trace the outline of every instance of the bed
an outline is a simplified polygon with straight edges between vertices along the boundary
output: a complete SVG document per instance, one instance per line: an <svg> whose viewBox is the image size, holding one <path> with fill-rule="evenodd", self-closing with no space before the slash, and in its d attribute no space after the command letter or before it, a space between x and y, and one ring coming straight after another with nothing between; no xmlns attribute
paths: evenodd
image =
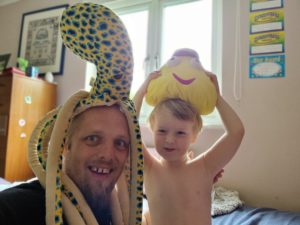
<svg viewBox="0 0 300 225"><path fill-rule="evenodd" d="M300 225L300 212L287 212L274 209L270 208L257 208L251 207L241 200L237 191L229 190L220 186L214 187L214 192L212 204L212 225Z"/></svg>
<svg viewBox="0 0 300 225"><path fill-rule="evenodd" d="M214 188L212 208L211 215L212 213L212 225L300 225L300 212L292 212L282 211L270 208L256 208L248 206L242 201L240 199L237 191L232 191L220 186ZM0 191L19 184L23 182L17 182L11 183L1 178L0 179ZM144 199L144 211L147 211L148 208L146 199ZM28 181L32 181L32 179Z"/></svg>
<svg viewBox="0 0 300 225"><path fill-rule="evenodd" d="M212 220L212 225L300 225L300 212L296 213L297 212L288 212L280 211L275 209L267 208L255 208L243 205L230 213L213 217Z"/></svg>
<svg viewBox="0 0 300 225"><path fill-rule="evenodd" d="M240 199L237 191L229 190L223 187L218 186L214 188L211 214L212 216L212 225L300 225L300 212L292 212L282 211L270 208L257 208L251 207L246 204ZM148 200L144 199L144 212L148 211L147 201Z"/></svg>

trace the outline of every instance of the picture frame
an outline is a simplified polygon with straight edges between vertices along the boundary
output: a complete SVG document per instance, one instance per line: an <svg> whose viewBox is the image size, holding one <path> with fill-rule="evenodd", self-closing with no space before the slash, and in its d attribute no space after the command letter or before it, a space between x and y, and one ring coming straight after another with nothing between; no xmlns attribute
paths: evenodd
<svg viewBox="0 0 300 225"><path fill-rule="evenodd" d="M0 55L0 74L5 70L9 61L11 54L7 53L9 54L4 54Z"/></svg>
<svg viewBox="0 0 300 225"><path fill-rule="evenodd" d="M25 59L29 61L29 66L39 67L39 75L44 75L48 72L51 72L55 75L63 75L65 49L60 34L59 23L64 9L68 7L68 3L63 5L53 7L30 12L24 13L22 17L21 30L20 34L18 56Z"/></svg>

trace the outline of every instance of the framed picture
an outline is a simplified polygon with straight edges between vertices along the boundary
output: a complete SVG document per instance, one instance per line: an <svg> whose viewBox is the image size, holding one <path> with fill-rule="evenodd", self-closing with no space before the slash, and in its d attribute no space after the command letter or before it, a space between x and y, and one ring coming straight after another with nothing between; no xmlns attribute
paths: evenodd
<svg viewBox="0 0 300 225"><path fill-rule="evenodd" d="M61 16L63 11L69 5L62 5L54 7L48 8L22 14L22 20L20 36L18 56L25 59L29 61L30 66L34 66L39 68L40 75L43 75L47 72L51 72L55 75L59 75L63 74L64 60L64 54L65 50L60 33L59 25Z"/></svg>
<svg viewBox="0 0 300 225"><path fill-rule="evenodd" d="M10 58L10 54L2 54L4 55L0 55L0 73L2 73L6 67Z"/></svg>

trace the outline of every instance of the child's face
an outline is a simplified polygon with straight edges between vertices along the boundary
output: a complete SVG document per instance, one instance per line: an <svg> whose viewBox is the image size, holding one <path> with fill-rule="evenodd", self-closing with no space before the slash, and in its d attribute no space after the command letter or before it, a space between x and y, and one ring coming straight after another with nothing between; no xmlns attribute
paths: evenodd
<svg viewBox="0 0 300 225"><path fill-rule="evenodd" d="M157 151L165 160L170 161L178 161L185 160L189 145L195 141L197 135L193 129L194 125L193 121L180 120L173 116L169 110L165 108L161 108L156 112L154 121L153 122L152 127L154 135L155 146Z"/></svg>

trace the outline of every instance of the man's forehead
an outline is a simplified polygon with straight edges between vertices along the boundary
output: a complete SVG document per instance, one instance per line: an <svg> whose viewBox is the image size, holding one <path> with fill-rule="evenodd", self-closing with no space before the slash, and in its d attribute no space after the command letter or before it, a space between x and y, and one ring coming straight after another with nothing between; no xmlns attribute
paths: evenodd
<svg viewBox="0 0 300 225"><path fill-rule="evenodd" d="M93 111L97 111L105 116L109 117L111 115L108 113L114 110L117 110L124 114L121 109L121 107L117 104L113 104L115 105L107 106L100 105L88 107L87 109L83 110L79 113L74 115L73 117L73 121L74 120L85 115L90 114L95 112Z"/></svg>
<svg viewBox="0 0 300 225"><path fill-rule="evenodd" d="M129 126L127 118L125 114L119 105L115 104L116 105L108 106L97 106L91 107L82 112L74 117L71 123L76 123L77 125L82 123L82 122L91 124L89 126L97 125L100 119L103 123L107 123L109 121L112 123L109 123L115 127L105 127L105 129L113 128L117 128L122 129L121 124L127 125L126 126L126 134L130 133L129 132Z"/></svg>

